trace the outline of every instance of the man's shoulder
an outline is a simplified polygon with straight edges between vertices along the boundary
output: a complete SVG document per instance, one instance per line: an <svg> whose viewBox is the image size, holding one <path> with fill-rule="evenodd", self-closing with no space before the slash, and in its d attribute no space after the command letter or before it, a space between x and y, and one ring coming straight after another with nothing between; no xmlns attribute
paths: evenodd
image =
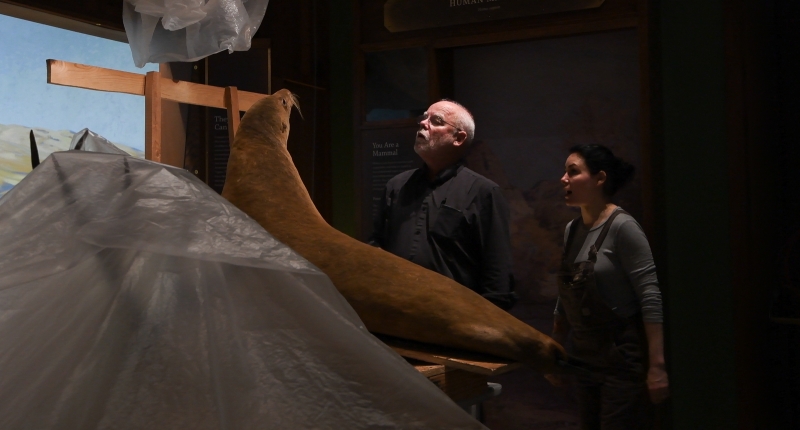
<svg viewBox="0 0 800 430"><path fill-rule="evenodd" d="M491 190L495 188L499 188L499 185L493 181L464 166L459 172L458 177L463 181L472 185L472 188L478 190L482 191L487 190Z"/></svg>
<svg viewBox="0 0 800 430"><path fill-rule="evenodd" d="M417 168L415 169L411 169L400 173L391 178L387 183L387 188L391 188L395 189L402 188L416 172L421 169Z"/></svg>

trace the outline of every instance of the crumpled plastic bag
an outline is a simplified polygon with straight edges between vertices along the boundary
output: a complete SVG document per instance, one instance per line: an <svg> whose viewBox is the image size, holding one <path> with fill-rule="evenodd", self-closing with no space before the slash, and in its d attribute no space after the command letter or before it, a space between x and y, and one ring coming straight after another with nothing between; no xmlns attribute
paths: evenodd
<svg viewBox="0 0 800 430"><path fill-rule="evenodd" d="M123 22L136 67L142 67L147 63L158 63L178 61L195 61L223 50L234 51L245 51L250 48L252 39L261 23L267 8L269 0L123 0Z"/></svg>
<svg viewBox="0 0 800 430"><path fill-rule="evenodd" d="M206 4L205 0L165 0L161 1L153 0L131 0L131 3L135 5L135 11L141 14L158 17L162 17L162 24L165 29L172 31L178 30L202 20L207 14L204 7Z"/></svg>
<svg viewBox="0 0 800 430"><path fill-rule="evenodd" d="M438 388L366 330L358 316L323 273L187 171L126 155L78 151L54 152L0 200L0 429L89 429L208 429L484 429Z"/></svg>

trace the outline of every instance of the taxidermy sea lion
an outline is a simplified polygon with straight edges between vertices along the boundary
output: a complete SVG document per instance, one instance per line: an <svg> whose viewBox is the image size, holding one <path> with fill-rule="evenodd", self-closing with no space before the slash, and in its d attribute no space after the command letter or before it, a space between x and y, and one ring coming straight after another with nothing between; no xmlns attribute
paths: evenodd
<svg viewBox="0 0 800 430"><path fill-rule="evenodd" d="M293 163L287 148L290 110L297 104L294 94L284 89L255 103L243 117L231 148L223 197L254 219L278 240L289 246L323 271L358 314L369 331L411 340L489 354L519 361L545 372L556 371L556 360L566 358L563 348L552 339L512 316L471 290L446 277L382 250L360 242L338 231L326 223L315 207Z"/></svg>

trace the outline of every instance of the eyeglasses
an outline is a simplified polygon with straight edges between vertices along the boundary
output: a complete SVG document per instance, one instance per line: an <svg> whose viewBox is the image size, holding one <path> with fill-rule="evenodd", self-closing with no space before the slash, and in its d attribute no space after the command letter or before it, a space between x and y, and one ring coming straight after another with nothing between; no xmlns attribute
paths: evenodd
<svg viewBox="0 0 800 430"><path fill-rule="evenodd" d="M417 118L417 124L419 125L427 119L431 125L439 127L440 126L449 125L453 127L458 131L462 131L461 129L453 124L446 121L439 115L429 115L426 113Z"/></svg>

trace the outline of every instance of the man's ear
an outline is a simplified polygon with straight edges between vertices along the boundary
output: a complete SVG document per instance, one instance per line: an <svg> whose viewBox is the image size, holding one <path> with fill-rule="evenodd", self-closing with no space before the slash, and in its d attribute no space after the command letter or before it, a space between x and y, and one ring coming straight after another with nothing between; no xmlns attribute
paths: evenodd
<svg viewBox="0 0 800 430"><path fill-rule="evenodd" d="M455 139L454 140L453 145L457 147L461 146L466 142L467 134L464 130L458 130L454 135Z"/></svg>

